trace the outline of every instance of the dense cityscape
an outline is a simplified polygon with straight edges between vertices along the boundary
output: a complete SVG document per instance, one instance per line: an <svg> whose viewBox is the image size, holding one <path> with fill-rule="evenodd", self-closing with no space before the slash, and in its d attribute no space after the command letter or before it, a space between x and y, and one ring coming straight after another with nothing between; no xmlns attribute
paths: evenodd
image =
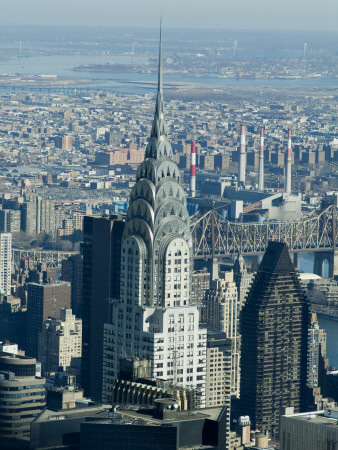
<svg viewBox="0 0 338 450"><path fill-rule="evenodd" d="M150 30L126 32L56 30L53 42L43 30L24 28L18 41L15 28L5 27L0 40L0 237L0 449L194 449L333 450L338 448L338 121L338 59L336 47L326 35L286 35L248 32L229 33L168 31L163 40Z"/></svg>

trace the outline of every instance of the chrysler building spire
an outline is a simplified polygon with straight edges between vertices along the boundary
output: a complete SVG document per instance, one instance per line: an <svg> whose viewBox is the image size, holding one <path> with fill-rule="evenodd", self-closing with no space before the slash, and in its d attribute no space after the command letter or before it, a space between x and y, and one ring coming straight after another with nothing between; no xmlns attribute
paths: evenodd
<svg viewBox="0 0 338 450"><path fill-rule="evenodd" d="M153 126L145 154L145 159L140 165L137 172L136 184L131 191L122 247L126 246L125 253L132 242L131 238L138 240L138 256L143 255L142 264L145 282L140 287L139 303L144 305L161 306L171 306L188 305L190 301L191 271L192 259L192 243L188 211L186 207L186 197L180 182L180 171L172 158L173 154L172 148L167 138L164 114L162 84L162 30L160 33L158 83ZM170 285L167 281L175 278L167 274L171 272L169 265L175 261L181 261L186 266L179 269L186 274L182 276L184 283L174 283L178 292L168 292L175 287ZM169 262L168 258L179 252L181 257ZM173 251L175 246L181 248Z"/></svg>
<svg viewBox="0 0 338 450"><path fill-rule="evenodd" d="M167 138L167 127L165 121L164 112L163 89L163 77L162 54L162 22L161 20L160 29L159 56L158 67L158 81L156 99L154 118L151 131L149 143L146 149L145 158L152 158L157 159L162 156L167 156L172 158L173 154L171 146Z"/></svg>
<svg viewBox="0 0 338 450"><path fill-rule="evenodd" d="M162 20L161 18L160 27L160 35L159 50L158 73L158 81L156 101L154 119L151 132L151 138L154 137L158 139L162 136L167 136L167 132L166 127L164 116L163 88L162 50Z"/></svg>

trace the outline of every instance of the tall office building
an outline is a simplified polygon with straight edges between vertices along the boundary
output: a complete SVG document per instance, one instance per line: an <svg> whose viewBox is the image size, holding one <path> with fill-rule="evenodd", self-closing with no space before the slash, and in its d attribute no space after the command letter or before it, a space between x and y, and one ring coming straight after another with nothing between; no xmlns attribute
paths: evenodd
<svg viewBox="0 0 338 450"><path fill-rule="evenodd" d="M37 196L35 199L36 209L36 234L43 233L54 233L60 225L57 220L57 216L55 208L55 204L54 200L46 199Z"/></svg>
<svg viewBox="0 0 338 450"><path fill-rule="evenodd" d="M216 407L222 405L226 405L228 411L230 411L231 397L231 380L232 358L232 344L230 339L228 339L225 333L218 331L208 331L207 338L207 360L206 383L206 407ZM226 425L227 440L229 440L230 426L230 415L228 413Z"/></svg>
<svg viewBox="0 0 338 450"><path fill-rule="evenodd" d="M304 409L306 402L308 311L307 300L304 292L301 287L299 277L292 264L286 244L278 242L269 242L268 246L258 271L254 279L241 315L242 348L241 355L241 383L240 387L241 413L249 415L254 427L274 438L279 438L280 417L285 407L293 407L295 412L299 412Z"/></svg>
<svg viewBox="0 0 338 450"><path fill-rule="evenodd" d="M210 287L210 274L205 267L203 270L198 270L193 272L192 277L192 292L191 297L192 303L200 305L204 299L205 293Z"/></svg>
<svg viewBox="0 0 338 450"><path fill-rule="evenodd" d="M226 333L219 331L208 331L207 338L207 362L206 385L206 407L211 407L228 404L230 408L231 387L231 340L227 338Z"/></svg>
<svg viewBox="0 0 338 450"><path fill-rule="evenodd" d="M73 137L71 136L67 136L57 136L55 139L55 147L64 150L72 150L73 142Z"/></svg>
<svg viewBox="0 0 338 450"><path fill-rule="evenodd" d="M103 330L104 323L109 322L109 315L110 299L119 297L120 292L121 244L124 223L121 216L104 216L100 217L84 216L83 268L83 298L82 309L83 331L82 366L81 382L86 396L101 400L102 380Z"/></svg>
<svg viewBox="0 0 338 450"><path fill-rule="evenodd" d="M36 206L34 202L32 201L28 201L26 202L25 202L20 205L21 215L21 230L29 234L35 234L36 232Z"/></svg>
<svg viewBox="0 0 338 450"><path fill-rule="evenodd" d="M202 315L202 323L206 325L208 330L219 331L223 332L229 340L231 344L231 375L230 379L231 391L231 395L239 396L239 391L240 369L239 365L240 357L240 343L238 331L238 317L239 305L237 288L233 278L233 272L225 272L222 279L212 280L210 289L206 291L205 298L203 302Z"/></svg>
<svg viewBox="0 0 338 450"><path fill-rule="evenodd" d="M58 283L45 284L39 283L28 283L27 296L27 344L26 353L34 358L38 358L39 350L39 334L43 328L43 323L50 317L55 318L59 317L61 308L70 308L71 298L71 287L69 282L60 282Z"/></svg>
<svg viewBox="0 0 338 450"><path fill-rule="evenodd" d="M70 256L67 260L62 260L62 269L61 276L63 281L71 282L71 308L76 317L82 317L82 309L83 287L83 258L81 254L75 254Z"/></svg>
<svg viewBox="0 0 338 450"><path fill-rule="evenodd" d="M21 212L20 210L2 209L4 210L0 210L0 232L15 233L19 233L21 228Z"/></svg>
<svg viewBox="0 0 338 450"><path fill-rule="evenodd" d="M48 318L43 325L42 330L39 334L39 360L42 366L42 370L45 375L56 371L61 365L66 370L71 364L73 358L81 358L82 340L82 320L76 318L71 309L61 308L59 318Z"/></svg>
<svg viewBox="0 0 338 450"><path fill-rule="evenodd" d="M145 152L145 159L138 168L136 183L130 194L129 205L122 242L120 300L111 303L111 322L105 326L103 389L103 401L110 402L112 384L119 375L120 357L142 357L150 360L153 377L163 378L176 385L184 387L194 387L200 391L201 406L205 406L206 340L206 330L199 327L199 308L191 303L192 269L192 239L185 194L180 182L180 172L173 158L172 148L167 138L167 131L164 116L162 85L161 46L160 44L158 87L154 118L150 139Z"/></svg>
<svg viewBox="0 0 338 450"><path fill-rule="evenodd" d="M31 234L50 233L55 234L56 230L62 226L62 218L59 210L55 210L55 204L54 200L43 198L34 194L30 194L26 201L20 205L21 215L21 229L26 232Z"/></svg>
<svg viewBox="0 0 338 450"><path fill-rule="evenodd" d="M11 294L11 268L12 246L12 235L9 233L0 233L0 291L2 294L9 295Z"/></svg>
<svg viewBox="0 0 338 450"><path fill-rule="evenodd" d="M242 308L245 302L245 299L250 287L254 274L249 272L245 264L243 256L239 254L235 261L233 270L234 274L234 280L236 284L238 293L240 309Z"/></svg>
<svg viewBox="0 0 338 450"><path fill-rule="evenodd" d="M313 313L312 312L311 317L310 325L308 331L308 351L307 358L308 356L307 365L307 384L309 388L315 388L319 386L320 374L320 369L322 366L321 360L326 358L326 333L324 329L320 328L318 322L317 318L317 314Z"/></svg>

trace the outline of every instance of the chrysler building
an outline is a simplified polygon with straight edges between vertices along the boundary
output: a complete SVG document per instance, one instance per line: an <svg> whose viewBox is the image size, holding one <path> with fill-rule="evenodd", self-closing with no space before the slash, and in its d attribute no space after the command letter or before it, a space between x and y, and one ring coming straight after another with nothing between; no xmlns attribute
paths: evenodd
<svg viewBox="0 0 338 450"><path fill-rule="evenodd" d="M186 195L180 183L180 172L173 158L172 148L168 140L164 112L162 80L162 38L160 34L158 84L154 118L149 142L146 148L145 158L138 168L136 182L131 192L121 248L121 268L120 299L111 301L111 322L105 325L104 333L103 386L102 394L104 403L111 401L111 390L114 380L119 377L120 358L131 358L138 357L150 360L152 376L167 380L177 386L198 388L201 395L201 406L205 405L206 345L206 329L199 328L199 308L191 303L193 252L189 216L186 206Z"/></svg>

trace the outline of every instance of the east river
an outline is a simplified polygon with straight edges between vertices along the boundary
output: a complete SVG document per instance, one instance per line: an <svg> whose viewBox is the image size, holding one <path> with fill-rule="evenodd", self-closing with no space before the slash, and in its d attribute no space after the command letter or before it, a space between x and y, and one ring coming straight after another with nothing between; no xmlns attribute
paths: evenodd
<svg viewBox="0 0 338 450"><path fill-rule="evenodd" d="M338 368L338 321L319 317L318 320L321 328L325 329L327 336L327 356L329 359L330 366L334 366L334 367Z"/></svg>

